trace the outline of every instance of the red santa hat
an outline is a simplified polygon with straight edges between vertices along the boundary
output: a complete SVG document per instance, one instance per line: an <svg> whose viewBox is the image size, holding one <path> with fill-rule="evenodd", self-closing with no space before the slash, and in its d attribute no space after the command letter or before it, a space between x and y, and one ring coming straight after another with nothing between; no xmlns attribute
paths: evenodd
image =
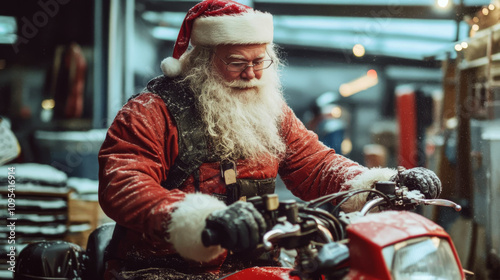
<svg viewBox="0 0 500 280"><path fill-rule="evenodd" d="M166 76L173 77L178 76L181 71L181 65L179 59L187 49L190 43L195 46L214 46L224 44L252 44L271 43L273 38L273 22L271 14L257 11L245 5L229 0L207 0L199 3L189 10L184 20L174 47L173 55L163 60L161 64L161 69Z"/></svg>

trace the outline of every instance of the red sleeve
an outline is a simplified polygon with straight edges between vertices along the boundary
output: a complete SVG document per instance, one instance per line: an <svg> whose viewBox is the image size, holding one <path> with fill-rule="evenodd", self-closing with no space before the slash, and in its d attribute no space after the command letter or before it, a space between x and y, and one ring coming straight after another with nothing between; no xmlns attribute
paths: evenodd
<svg viewBox="0 0 500 280"><path fill-rule="evenodd" d="M101 207L107 215L121 225L139 232L145 233L146 237L152 240L157 240L165 235L166 227L166 222L172 210L172 204L183 199L186 194L178 190L168 191L161 186L160 182L164 181L169 169L178 153L177 140L177 130L169 113L162 99L153 94L143 94L128 102L119 112L109 129L99 154L99 199Z"/></svg>
<svg viewBox="0 0 500 280"><path fill-rule="evenodd" d="M284 159L280 165L279 175L289 190L296 196L304 200L310 200L329 193L338 192L344 183L352 179L363 172L366 168L351 160L341 155L337 154L318 140L318 136L313 132L306 129L302 122L301 122L287 105L284 110L282 125L282 134L287 144L287 151Z"/></svg>

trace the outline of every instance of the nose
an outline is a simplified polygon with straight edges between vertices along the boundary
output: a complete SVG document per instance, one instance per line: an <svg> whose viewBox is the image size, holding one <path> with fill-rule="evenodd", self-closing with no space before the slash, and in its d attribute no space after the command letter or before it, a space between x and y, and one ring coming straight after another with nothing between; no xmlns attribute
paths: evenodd
<svg viewBox="0 0 500 280"><path fill-rule="evenodd" d="M241 72L241 78L244 79L250 80L256 77L256 75L254 69L253 69L254 67L252 66L248 67L247 65L247 68Z"/></svg>

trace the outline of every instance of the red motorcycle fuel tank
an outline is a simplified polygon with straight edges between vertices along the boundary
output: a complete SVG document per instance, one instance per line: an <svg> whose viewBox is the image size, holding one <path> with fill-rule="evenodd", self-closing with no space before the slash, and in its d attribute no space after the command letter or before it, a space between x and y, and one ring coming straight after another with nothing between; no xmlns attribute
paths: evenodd
<svg viewBox="0 0 500 280"><path fill-rule="evenodd" d="M282 280L286 279L295 280L300 280L300 278L295 276L289 276L290 272L294 269L289 268L275 267L256 267L252 268L248 268L227 276L220 279L227 280L254 280L258 279L275 280Z"/></svg>
<svg viewBox="0 0 500 280"><path fill-rule="evenodd" d="M454 259L457 263L457 274L461 275L461 279L466 279L455 248L450 237L441 226L420 215L411 212L403 211L385 211L379 213L369 214L365 216L357 218L347 228L350 250L350 272L344 279L362 279L366 280L375 279L392 279L391 272L384 258L383 249L391 245L421 237L436 237L446 240L450 245Z"/></svg>

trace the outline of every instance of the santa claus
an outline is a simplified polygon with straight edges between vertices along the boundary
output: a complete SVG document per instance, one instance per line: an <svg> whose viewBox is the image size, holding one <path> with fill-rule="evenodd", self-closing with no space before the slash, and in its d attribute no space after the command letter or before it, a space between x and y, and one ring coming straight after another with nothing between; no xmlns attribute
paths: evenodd
<svg viewBox="0 0 500 280"><path fill-rule="evenodd" d="M246 266L252 266L263 258L237 262L251 249L255 248L265 230L265 221L252 205L241 199L273 192L275 179L278 174L292 193L304 201L350 188L371 188L375 181L388 180L397 173L392 169L368 169L338 154L318 141L317 135L307 130L285 102L279 78L280 59L273 43L273 24L272 15L254 10L237 2L218 0L207 0L196 5L187 13L174 48L173 56L165 59L161 64L164 75L153 79L141 93L131 99L117 114L99 154L100 206L117 224L110 249L106 278L111 279L157 273L205 279ZM205 247L201 241L201 234L207 223L217 224L231 232L224 245ZM440 191L441 185L434 173L426 169L407 170L408 177L419 175L418 183L427 187L423 191L429 196L436 196ZM361 203L363 198L351 199L344 207L345 211L355 210Z"/></svg>

